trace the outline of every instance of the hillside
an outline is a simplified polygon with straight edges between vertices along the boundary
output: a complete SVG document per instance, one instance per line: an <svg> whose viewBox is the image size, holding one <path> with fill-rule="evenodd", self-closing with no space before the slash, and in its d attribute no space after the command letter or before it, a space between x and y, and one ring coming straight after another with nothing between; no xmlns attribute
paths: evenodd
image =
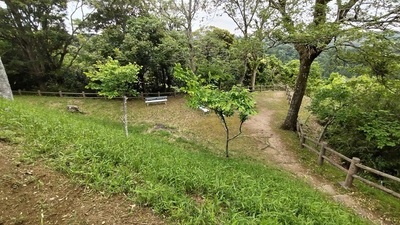
<svg viewBox="0 0 400 225"><path fill-rule="evenodd" d="M219 147L217 142L215 149L207 147L200 142L186 138L180 132L173 132L180 127L170 127L168 120L162 125L154 126L148 123L136 121L135 125L130 127L130 136L126 138L117 120L97 116L91 111L84 115L71 114L64 112L62 102L49 110L46 104L56 104L44 98L36 102L39 106L29 105L26 100L17 98L15 102L8 102L1 100L0 107L1 125L0 136L2 141L23 148L23 156L18 159L24 164L42 162L73 180L91 189L117 196L122 194L135 205L151 207L156 214L164 216L167 222L186 224L231 224L235 223L252 224L369 224L353 213L339 205L298 178L276 167L266 165L260 161L251 159L240 153L241 141L238 141L234 156L229 160L214 152ZM149 113L154 118L173 118L173 111L168 115L162 112L165 117ZM204 116L188 112L191 122ZM43 206L41 215L48 215L48 209ZM206 135L215 136L216 131L212 130ZM157 105L146 110L157 110ZM205 116L213 122L212 116ZM51 218L43 216L44 221ZM6 210L2 215L9 215ZM102 109L108 113L112 110Z"/></svg>

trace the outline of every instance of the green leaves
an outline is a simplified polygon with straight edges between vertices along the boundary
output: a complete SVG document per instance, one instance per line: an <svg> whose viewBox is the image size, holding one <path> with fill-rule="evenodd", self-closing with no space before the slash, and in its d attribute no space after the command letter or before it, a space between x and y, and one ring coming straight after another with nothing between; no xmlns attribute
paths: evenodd
<svg viewBox="0 0 400 225"><path fill-rule="evenodd" d="M97 62L97 64L87 72L84 74L90 79L89 83L87 87L95 90L99 90L99 94L111 98L126 95L136 95L137 93L133 86L137 81L137 75L141 67L135 64L130 63L125 66L120 66L118 60L114 60L109 57L105 63Z"/></svg>
<svg viewBox="0 0 400 225"><path fill-rule="evenodd" d="M175 66L175 70L174 77L180 81L183 81L187 85L180 88L183 91L188 93L190 97L190 105L194 108L201 106L205 106L209 108L219 115L224 115L228 117L233 116L235 112L239 113L241 121L245 121L250 115L256 114L255 103L250 95L248 90L238 86L234 86L228 91L219 90L217 87L206 83L206 81L201 79L188 69L183 69L180 64Z"/></svg>
<svg viewBox="0 0 400 225"><path fill-rule="evenodd" d="M327 131L327 137L330 144L350 157L355 156L360 157L363 163L389 173L396 171L400 166L397 157L399 154L398 149L400 145L400 118L399 116L400 106L398 95L400 88L388 89L375 78L364 76L348 79L338 74L332 74L325 84L318 88L313 98L310 109L316 114L318 118L324 122L330 121L332 122ZM399 87L399 82L391 81L390 87Z"/></svg>
<svg viewBox="0 0 400 225"><path fill-rule="evenodd" d="M183 69L179 64L175 66L175 78L187 84L180 89L190 95L190 107L196 108L203 106L208 107L216 113L220 119L226 132L226 145L225 150L226 157L229 157L228 148L229 150L229 142L239 136L242 132L242 124L248 119L250 115L254 115L256 113L254 101L250 95L248 90L237 86L233 86L230 91L226 91L220 90L211 84L207 84L204 79L199 79L190 69ZM235 112L239 112L240 125L238 134L231 137L228 125L224 117L229 117L234 116Z"/></svg>

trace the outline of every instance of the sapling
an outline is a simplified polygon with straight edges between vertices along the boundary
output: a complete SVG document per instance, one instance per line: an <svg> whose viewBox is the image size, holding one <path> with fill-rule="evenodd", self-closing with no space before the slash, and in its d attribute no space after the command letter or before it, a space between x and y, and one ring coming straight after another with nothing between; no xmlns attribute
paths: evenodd
<svg viewBox="0 0 400 225"><path fill-rule="evenodd" d="M255 107L255 103L248 90L234 85L229 91L224 91L219 89L215 86L205 83L205 80L199 79L191 70L183 69L178 63L175 67L174 76L179 80L185 82L187 86L181 87L181 90L189 94L190 98L190 107L197 108L200 106L204 106L212 110L219 118L226 132L225 151L225 156L229 158L229 142L242 134L242 124L248 119L250 115L254 115L256 112ZM239 115L240 123L237 135L231 136L229 127L225 118L233 116L236 111Z"/></svg>
<svg viewBox="0 0 400 225"><path fill-rule="evenodd" d="M133 87L138 80L137 75L141 67L135 64L128 63L130 64L123 66L119 64L118 60L114 60L109 57L105 63L98 62L87 72L85 74L89 79L89 83L87 87L95 90L99 90L99 94L105 96L109 98L119 97L123 96L123 118L124 128L126 136L128 136L127 104L127 99L126 95L130 95L134 96L138 94L138 93Z"/></svg>

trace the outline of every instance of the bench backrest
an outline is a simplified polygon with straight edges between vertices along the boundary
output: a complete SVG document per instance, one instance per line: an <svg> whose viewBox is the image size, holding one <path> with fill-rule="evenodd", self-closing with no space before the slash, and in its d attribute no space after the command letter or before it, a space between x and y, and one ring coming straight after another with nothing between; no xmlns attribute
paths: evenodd
<svg viewBox="0 0 400 225"><path fill-rule="evenodd" d="M167 99L167 96L160 96L158 97L146 97L145 99L146 101L157 100Z"/></svg>

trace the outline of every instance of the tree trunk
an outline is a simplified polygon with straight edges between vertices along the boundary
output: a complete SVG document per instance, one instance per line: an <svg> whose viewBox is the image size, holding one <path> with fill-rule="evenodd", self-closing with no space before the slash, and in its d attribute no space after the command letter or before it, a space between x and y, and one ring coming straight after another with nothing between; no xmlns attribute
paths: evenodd
<svg viewBox="0 0 400 225"><path fill-rule="evenodd" d="M244 81L245 78L247 74L248 68L247 63L248 65L248 60L247 55L244 61L244 70L238 81L238 83L241 87L243 85Z"/></svg>
<svg viewBox="0 0 400 225"><path fill-rule="evenodd" d="M1 57L0 59L0 96L7 99L13 100L13 96L12 92L7 75L5 69L1 60Z"/></svg>
<svg viewBox="0 0 400 225"><path fill-rule="evenodd" d="M284 122L281 126L282 129L296 131L296 126L298 115L304 94L307 86L307 82L311 66L314 60L321 52L316 47L308 45L295 45L296 49L299 54L300 60L300 64L299 73L297 78L293 95L288 112L288 113Z"/></svg>
<svg viewBox="0 0 400 225"><path fill-rule="evenodd" d="M127 99L128 99L124 94L123 99L123 113L124 113L123 117L124 129L126 137L128 137L128 126L127 111Z"/></svg>
<svg viewBox="0 0 400 225"><path fill-rule="evenodd" d="M257 72L260 62L256 62L254 67L252 71L251 82L251 90L254 91L255 91L255 87L256 83Z"/></svg>

